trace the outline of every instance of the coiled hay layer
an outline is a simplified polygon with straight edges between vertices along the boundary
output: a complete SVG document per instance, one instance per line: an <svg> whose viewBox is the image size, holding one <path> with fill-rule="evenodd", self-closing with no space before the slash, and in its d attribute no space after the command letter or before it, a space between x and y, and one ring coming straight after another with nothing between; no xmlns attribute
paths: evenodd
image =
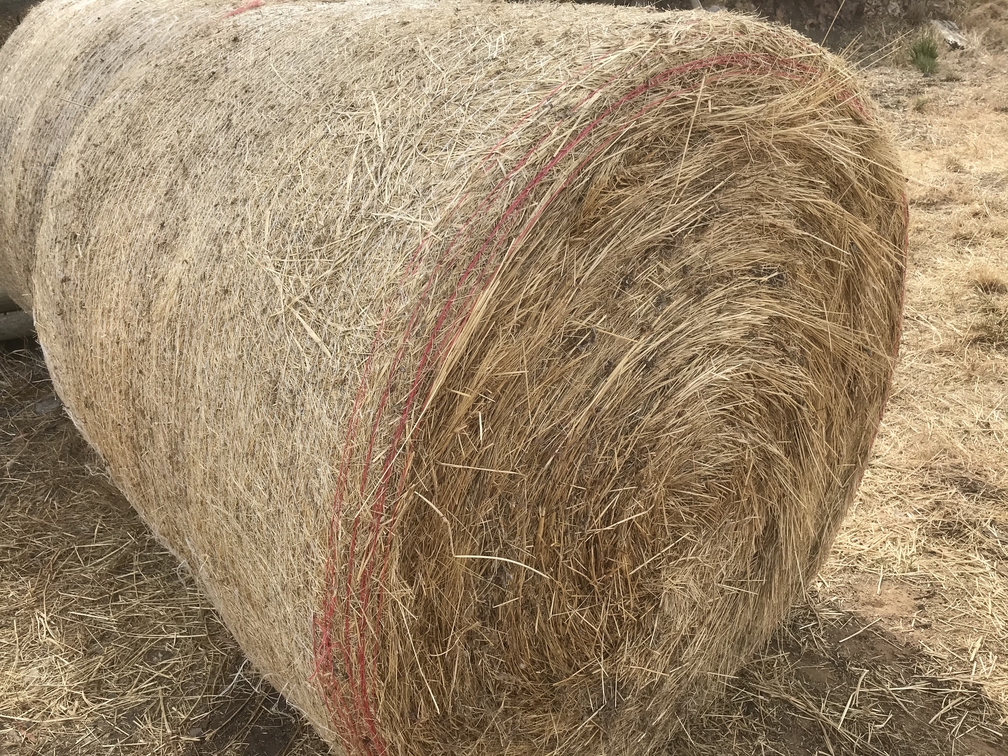
<svg viewBox="0 0 1008 756"><path fill-rule="evenodd" d="M38 328L60 396L121 487L164 541L190 565L253 662L333 740L354 754L657 754L684 700L713 690L763 642L816 572L854 495L882 410L899 331L906 223L902 179L887 137L844 64L789 31L726 14L665 14L638 9L510 4L366 4L271 3L239 14L179 20L157 60L138 61L114 80L64 145L44 199L32 282Z"/></svg>

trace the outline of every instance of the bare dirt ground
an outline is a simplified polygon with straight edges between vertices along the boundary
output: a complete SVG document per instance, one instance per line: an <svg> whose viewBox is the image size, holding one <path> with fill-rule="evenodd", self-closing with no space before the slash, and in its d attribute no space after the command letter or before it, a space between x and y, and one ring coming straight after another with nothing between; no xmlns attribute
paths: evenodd
<svg viewBox="0 0 1008 756"><path fill-rule="evenodd" d="M819 579L768 648L728 686L727 697L716 709L682 721L674 754L1001 756L1008 754L1008 52L997 52L1004 29L995 24L985 43L959 53L943 52L938 75L927 77L900 62L898 45L884 64L865 71L866 83L892 125L910 181L911 249L903 345L892 398L858 500ZM249 665L185 569L159 546L102 471L102 465L59 409L37 344L8 343L0 352L0 755L141 754L264 756L327 754L326 747Z"/></svg>

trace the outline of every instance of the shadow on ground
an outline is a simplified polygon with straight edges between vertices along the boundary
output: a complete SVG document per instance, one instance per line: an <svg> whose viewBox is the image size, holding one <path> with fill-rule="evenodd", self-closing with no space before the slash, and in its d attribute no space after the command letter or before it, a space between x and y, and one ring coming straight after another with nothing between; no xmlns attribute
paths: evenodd
<svg viewBox="0 0 1008 756"><path fill-rule="evenodd" d="M877 627L869 619L834 607L810 604L795 611L789 624L780 630L762 655L733 682L729 699L722 706L724 710L698 719L679 745L682 753L748 753L913 756L928 754L995 756L1008 755L1008 734L999 724L999 709L978 686L963 681L940 679L922 674L922 670L934 668L924 650ZM718 719L726 716L732 727L718 729Z"/></svg>

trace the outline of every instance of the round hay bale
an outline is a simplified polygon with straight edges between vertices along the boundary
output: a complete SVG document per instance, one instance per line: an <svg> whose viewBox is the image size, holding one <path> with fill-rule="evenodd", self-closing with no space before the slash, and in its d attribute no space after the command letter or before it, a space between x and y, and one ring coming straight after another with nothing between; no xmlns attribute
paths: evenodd
<svg viewBox="0 0 1008 756"><path fill-rule="evenodd" d="M882 412L898 339L906 232L904 182L888 137L845 64L790 31L738 16L554 5L350 3L269 3L247 12L180 19L158 57L136 62L113 81L63 146L44 199L32 282L37 326L60 397L132 503L195 573L251 660L335 744L354 754L661 753L683 704L717 689L773 631L823 560L857 487Z"/></svg>

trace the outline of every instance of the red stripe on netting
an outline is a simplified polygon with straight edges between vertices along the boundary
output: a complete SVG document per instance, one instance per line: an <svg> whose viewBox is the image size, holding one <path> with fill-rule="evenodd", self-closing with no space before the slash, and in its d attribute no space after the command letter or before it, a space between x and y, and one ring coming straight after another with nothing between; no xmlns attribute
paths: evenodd
<svg viewBox="0 0 1008 756"><path fill-rule="evenodd" d="M432 398L428 390L413 426L409 426L425 383L455 345L481 296L545 211L583 170L650 110L723 77L757 73L795 81L823 75L818 68L795 60L758 53L736 53L697 60L664 71L619 98L566 143L518 192L460 272L426 339L389 443L383 454L378 483L368 486L382 420L392 396L396 378L439 276L455 258L454 253L470 241L475 221L482 217L551 137L547 131L495 185L460 226L429 271L389 366L367 438L358 491L370 504L354 514L346 557L346 579L337 578L347 486L364 400L373 385L374 358L385 339L386 325L393 309L391 301L385 306L357 389L342 453L330 529L322 616L315 619L315 676L322 685L334 727L348 752L368 756L385 756L389 750L378 725L374 697L378 672L378 648L385 602L385 578L389 567L393 533L412 458L412 432ZM538 207L515 234L515 226L534 191L570 153L628 103L670 79L703 71L703 79L646 104L611 126L612 133L586 155ZM482 163L485 168L506 142L571 80L549 92L496 144ZM434 235L428 233L415 249L398 282L400 292L418 272ZM563 123L629 70L642 64L643 57L579 100L556 124ZM867 119L869 115L862 102L846 91L837 99ZM335 638L331 629L341 608L343 615L342 638ZM390 490L398 459L399 465L394 495ZM465 204L468 193L456 201L451 212ZM591 65L578 72L579 76L591 70ZM377 567L377 590L373 587ZM369 628L369 610L374 624Z"/></svg>
<svg viewBox="0 0 1008 756"><path fill-rule="evenodd" d="M261 7L263 3L262 0L252 0L244 5L230 11L224 15L224 18L231 18L251 10Z"/></svg>

